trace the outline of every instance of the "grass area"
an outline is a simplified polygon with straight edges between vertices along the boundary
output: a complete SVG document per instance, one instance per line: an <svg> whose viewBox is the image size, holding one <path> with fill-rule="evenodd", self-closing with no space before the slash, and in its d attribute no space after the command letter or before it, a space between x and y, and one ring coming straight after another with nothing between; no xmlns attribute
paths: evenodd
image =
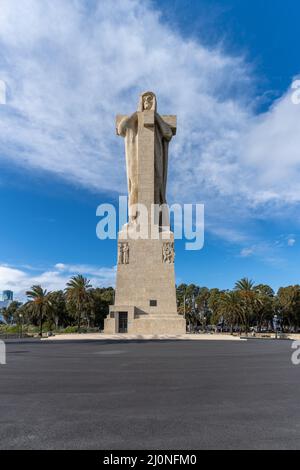
<svg viewBox="0 0 300 470"><path fill-rule="evenodd" d="M46 333L51 331L54 335L65 334L78 333L77 326L69 326L65 328L50 328L46 323L43 327L43 332ZM0 325L0 336L7 335L20 335L20 325ZM22 325L22 335L34 336L39 334L39 327L32 325ZM99 328L88 328L82 327L80 331L82 333L96 333L100 331Z"/></svg>

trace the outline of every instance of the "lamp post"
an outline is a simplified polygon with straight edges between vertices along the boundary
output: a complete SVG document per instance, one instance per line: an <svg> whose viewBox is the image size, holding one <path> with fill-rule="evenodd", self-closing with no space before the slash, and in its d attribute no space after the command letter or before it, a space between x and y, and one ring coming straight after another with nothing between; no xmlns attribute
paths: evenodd
<svg viewBox="0 0 300 470"><path fill-rule="evenodd" d="M20 318L19 323L19 337L22 338L22 325L23 315L21 314L19 314L19 320Z"/></svg>
<svg viewBox="0 0 300 470"><path fill-rule="evenodd" d="M276 315L274 315L273 320L273 324L275 331L275 339L279 338L278 337L278 316Z"/></svg>

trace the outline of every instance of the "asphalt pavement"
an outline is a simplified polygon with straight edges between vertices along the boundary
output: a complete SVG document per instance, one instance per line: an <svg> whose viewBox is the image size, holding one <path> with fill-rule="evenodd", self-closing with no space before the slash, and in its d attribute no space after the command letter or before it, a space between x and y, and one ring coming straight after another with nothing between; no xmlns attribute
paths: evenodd
<svg viewBox="0 0 300 470"><path fill-rule="evenodd" d="M291 361L291 341L250 340L245 342L215 341L113 341L45 342L29 340L7 341L7 365L0 365L0 449L255 449L300 449L300 366L294 366Z"/></svg>

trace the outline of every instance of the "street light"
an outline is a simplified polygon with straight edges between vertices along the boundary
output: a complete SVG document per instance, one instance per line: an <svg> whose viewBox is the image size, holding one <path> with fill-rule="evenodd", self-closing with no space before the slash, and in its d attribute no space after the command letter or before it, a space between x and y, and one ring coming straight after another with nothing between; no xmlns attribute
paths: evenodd
<svg viewBox="0 0 300 470"><path fill-rule="evenodd" d="M279 338L278 337L278 316L275 314L273 318L273 324L275 331L275 339Z"/></svg>
<svg viewBox="0 0 300 470"><path fill-rule="evenodd" d="M20 313L19 316L20 321L19 324L19 337L22 338L22 324L23 314Z"/></svg>

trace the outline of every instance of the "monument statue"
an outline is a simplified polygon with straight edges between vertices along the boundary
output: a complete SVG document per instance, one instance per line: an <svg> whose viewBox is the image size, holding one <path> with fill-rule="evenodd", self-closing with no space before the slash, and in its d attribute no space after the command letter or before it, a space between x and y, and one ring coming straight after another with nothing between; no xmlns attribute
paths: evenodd
<svg viewBox="0 0 300 470"><path fill-rule="evenodd" d="M124 242L119 242L118 245L118 263L121 264L128 264L129 262L129 247L128 243Z"/></svg>
<svg viewBox="0 0 300 470"><path fill-rule="evenodd" d="M172 242L167 242L163 244L163 255L162 253L163 258L163 262L168 263L174 263L175 256L174 247L174 243Z"/></svg>
<svg viewBox="0 0 300 470"><path fill-rule="evenodd" d="M154 170L155 174L154 183L154 199L153 203L161 205L167 203L166 198L166 192L168 165L168 146L175 130L173 121L173 127L160 116L157 112L157 99L153 92L147 91L140 95L138 110L130 116L122 117L117 124L117 134L125 138L126 167L127 171L127 180L129 199L129 214L130 222L136 221L137 214L134 205L143 202L139 200L139 173L138 148L140 144L139 136L142 128L143 123L149 127L153 126L154 130Z"/></svg>
<svg viewBox="0 0 300 470"><path fill-rule="evenodd" d="M169 224L156 224L162 229L157 231L157 237L133 238L129 236L136 228L149 226L151 219L151 211L154 204L166 204L166 193L168 162L168 150L170 141L176 133L176 115L159 115L157 111L157 99L153 92L149 91L141 94L137 111L130 115L118 115L116 119L116 134L125 138L125 145L127 176L129 200L129 223L124 225L118 235L118 259L115 298L115 304L110 306L109 316L105 319L104 332L109 333L162 334L185 334L185 320L177 312L174 264L174 236L170 229ZM135 204L140 204L147 208L147 220L141 217L138 221L138 209Z"/></svg>

